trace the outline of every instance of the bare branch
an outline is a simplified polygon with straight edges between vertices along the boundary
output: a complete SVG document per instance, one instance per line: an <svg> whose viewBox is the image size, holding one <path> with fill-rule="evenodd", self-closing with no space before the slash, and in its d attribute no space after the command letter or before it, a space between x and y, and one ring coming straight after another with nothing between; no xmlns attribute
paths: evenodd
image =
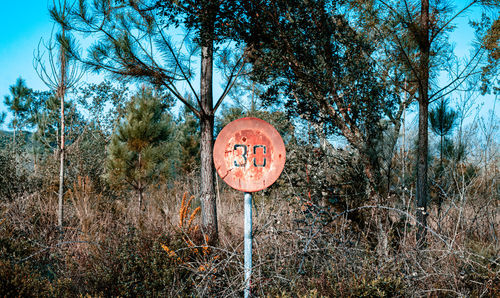
<svg viewBox="0 0 500 298"><path fill-rule="evenodd" d="M224 90L222 94L217 101L217 102L214 108L214 113L218 108L221 104L226 96L229 92L237 80L241 73L246 63L243 60L246 54L244 53L243 53L233 67L228 78L228 80ZM238 70L236 70L236 69L238 65L240 66Z"/></svg>

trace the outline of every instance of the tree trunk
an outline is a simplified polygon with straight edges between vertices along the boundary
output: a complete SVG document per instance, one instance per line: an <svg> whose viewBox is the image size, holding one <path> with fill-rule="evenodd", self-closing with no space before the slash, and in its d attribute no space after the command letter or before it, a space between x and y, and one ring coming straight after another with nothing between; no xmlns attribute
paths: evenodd
<svg viewBox="0 0 500 298"><path fill-rule="evenodd" d="M417 210L416 216L418 227L416 236L418 248L423 248L425 245L427 210L428 184L427 178L428 166L427 158L428 152L428 126L427 122L428 110L428 104L425 102L419 101L419 126L418 137L417 160L417 171L416 196Z"/></svg>
<svg viewBox="0 0 500 298"><path fill-rule="evenodd" d="M441 135L440 142L440 169L442 172L443 168L443 141L444 137L445 136Z"/></svg>
<svg viewBox="0 0 500 298"><path fill-rule="evenodd" d="M17 119L17 113L15 110L14 115L15 122L16 124L12 127L14 128L13 133L13 146L14 150L13 150L15 153L16 149L16 135Z"/></svg>
<svg viewBox="0 0 500 298"><path fill-rule="evenodd" d="M138 201L139 211L143 210L142 209L143 195L143 191L144 187L141 178L139 178L137 184ZM140 172L139 174L141 177L143 169L142 168L142 154L143 153L139 152L138 157L138 167Z"/></svg>
<svg viewBox="0 0 500 298"><path fill-rule="evenodd" d="M370 154L362 153L365 167L365 174L368 179L367 190L371 203L377 206L384 206L386 202L384 194L380 194L380 189L376 183L381 180L378 172L379 166L376 159L371 156ZM377 245L376 248L377 255L381 258L387 259L389 251L388 246L388 234L386 229L387 221L389 218L386 210L381 208L374 209L374 217L376 228Z"/></svg>
<svg viewBox="0 0 500 298"><path fill-rule="evenodd" d="M63 226L63 207L64 185L64 163L65 159L64 146L64 134L62 134L61 137L60 158L60 165L59 182L58 203L58 225L61 230ZM62 112L60 117L63 117L64 112Z"/></svg>
<svg viewBox="0 0 500 298"><path fill-rule="evenodd" d="M60 120L61 124L60 137L60 166L59 181L58 204L58 225L61 231L63 226L63 207L64 185L64 172L65 150L65 139L64 106L66 83L66 58L63 46L61 44L60 49L60 79L58 91L58 95L60 99ZM62 28L62 39L66 38L65 37L65 30L66 29Z"/></svg>
<svg viewBox="0 0 500 298"><path fill-rule="evenodd" d="M211 243L217 242L218 237L217 214L214 180L214 175L215 171L213 161L213 143L214 121L214 115L212 86L213 64L213 41L209 41L202 46L200 91L201 111L200 116L201 138L200 146L201 164L201 178L200 195L202 211L202 230L208 237Z"/></svg>
<svg viewBox="0 0 500 298"><path fill-rule="evenodd" d="M430 51L429 28L429 0L421 0L421 24L419 40L419 47L421 56L420 65L419 98L419 118L418 137L417 160L416 202L417 206L416 217L418 226L416 236L417 244L417 248L421 249L425 247L426 240L427 214L428 186L427 176L428 174L428 110L429 100L428 96L429 82L429 59Z"/></svg>
<svg viewBox="0 0 500 298"><path fill-rule="evenodd" d="M138 193L138 197L139 211L142 211L143 201L143 189L142 185L140 185L137 191Z"/></svg>

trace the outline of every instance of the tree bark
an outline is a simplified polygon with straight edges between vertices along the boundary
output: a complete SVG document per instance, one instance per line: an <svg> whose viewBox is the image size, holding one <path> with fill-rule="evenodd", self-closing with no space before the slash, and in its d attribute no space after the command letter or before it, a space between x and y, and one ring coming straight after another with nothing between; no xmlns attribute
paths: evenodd
<svg viewBox="0 0 500 298"><path fill-rule="evenodd" d="M64 149L65 151L64 144L64 134L61 134L60 160L59 186L58 197L58 225L61 230L63 226L63 206L64 186L64 168L65 154ZM63 124L63 122L64 112L61 112L61 120ZM62 131L64 129L64 125L60 126ZM65 101L62 98L61 102Z"/></svg>
<svg viewBox="0 0 500 298"><path fill-rule="evenodd" d="M144 188L141 178L139 178L137 184L138 199L139 211L142 211L143 193ZM139 175L142 175L142 170L143 172L142 165L142 154L143 153L139 152L138 157L138 165L140 173Z"/></svg>
<svg viewBox="0 0 500 298"><path fill-rule="evenodd" d="M142 205L143 199L143 189L142 185L140 185L138 191L137 189L138 195L138 199L139 211L143 211L142 210L143 203Z"/></svg>
<svg viewBox="0 0 500 298"><path fill-rule="evenodd" d="M61 231L63 227L63 207L64 185L64 174L65 152L65 124L64 120L65 116L64 106L66 89L66 56L64 47L61 44L60 49L60 79L58 88L57 92L60 100L60 120L61 124L60 131L60 166L59 181L58 204L58 225ZM65 29L66 28L62 27L61 35L63 40L65 37Z"/></svg>
<svg viewBox="0 0 500 298"><path fill-rule="evenodd" d="M368 154L364 153L361 153L365 166L365 174L368 179L367 191L371 202L377 206L384 206L386 202L384 195L380 191L380 187L378 187L377 182L380 181L379 168L376 160ZM388 246L388 234L386 229L388 217L387 211L381 208L377 208L374 212L374 218L376 226L376 230L377 244L376 249L377 255L381 258L387 259L389 251Z"/></svg>
<svg viewBox="0 0 500 298"><path fill-rule="evenodd" d="M443 145L444 137L445 136L441 135L440 142L440 170L444 169L443 168Z"/></svg>
<svg viewBox="0 0 500 298"><path fill-rule="evenodd" d="M428 172L428 110L429 100L428 96L429 86L429 61L430 51L429 28L429 0L421 0L421 24L419 40L420 58L419 74L421 77L419 81L419 116L418 137L417 160L417 167L416 172L417 176L416 187L416 200L417 208L416 212L417 226L418 224L416 237L418 249L425 248L426 240L427 214L428 186L428 182L427 178Z"/></svg>
<svg viewBox="0 0 500 298"><path fill-rule="evenodd" d="M213 143L214 121L214 115L212 86L213 64L213 41L208 41L202 46L200 92L201 111L200 116L201 140L200 144L201 166L201 176L200 197L202 209L202 232L209 237L209 242L213 243L217 241L218 237L217 212L214 179L214 175L215 171L213 161Z"/></svg>
<svg viewBox="0 0 500 298"><path fill-rule="evenodd" d="M16 149L17 145L16 147L16 136L17 120L17 113L15 110L14 114L14 118L16 122L16 124L12 127L14 128L13 133L13 146L14 150L13 150L15 154Z"/></svg>

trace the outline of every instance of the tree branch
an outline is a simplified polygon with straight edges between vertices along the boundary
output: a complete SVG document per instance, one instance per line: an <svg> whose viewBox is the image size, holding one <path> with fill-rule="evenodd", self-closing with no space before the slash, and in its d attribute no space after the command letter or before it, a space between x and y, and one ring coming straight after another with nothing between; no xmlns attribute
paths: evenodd
<svg viewBox="0 0 500 298"><path fill-rule="evenodd" d="M244 56L245 56L245 53L243 53L233 67L229 76L228 81L223 92L223 93L217 101L215 106L214 108L214 112L216 112L218 108L237 80L237 79L241 73L246 62L242 61ZM240 64L241 61L241 64L238 70L236 71L236 68L238 64Z"/></svg>

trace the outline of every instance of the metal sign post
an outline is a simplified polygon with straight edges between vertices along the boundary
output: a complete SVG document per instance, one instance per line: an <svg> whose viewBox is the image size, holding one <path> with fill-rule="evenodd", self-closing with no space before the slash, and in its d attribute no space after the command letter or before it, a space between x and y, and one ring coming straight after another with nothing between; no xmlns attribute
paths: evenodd
<svg viewBox="0 0 500 298"><path fill-rule="evenodd" d="M263 120L256 118L247 117L233 121L223 128L215 141L213 155L215 167L220 177L232 188L245 192L244 199L244 264L245 282L244 297L250 297L251 293L252 251L252 193L267 188L277 180L283 170L286 158L286 152L283 140L275 128Z"/></svg>
<svg viewBox="0 0 500 298"><path fill-rule="evenodd" d="M245 191L244 198L244 262L245 282L244 297L246 298L250 297L252 265L252 194Z"/></svg>

